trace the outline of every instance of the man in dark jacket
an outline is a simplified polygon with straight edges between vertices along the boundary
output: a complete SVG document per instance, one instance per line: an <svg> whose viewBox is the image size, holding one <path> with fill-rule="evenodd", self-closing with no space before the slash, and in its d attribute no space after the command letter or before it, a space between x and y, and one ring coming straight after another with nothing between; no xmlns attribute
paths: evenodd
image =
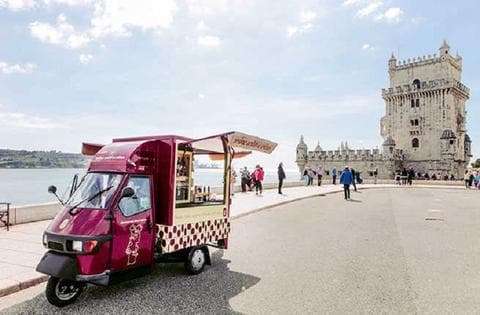
<svg viewBox="0 0 480 315"><path fill-rule="evenodd" d="M352 168L351 167L352 180L352 184L354 188L355 193L357 191L356 182L356 173L354 169Z"/></svg>
<svg viewBox="0 0 480 315"><path fill-rule="evenodd" d="M350 198L350 186L353 180L352 175L352 174L349 169L347 165L341 175L340 180L340 184L344 184L344 188L345 200L349 200Z"/></svg>
<svg viewBox="0 0 480 315"><path fill-rule="evenodd" d="M283 182L286 177L283 167L283 163L281 162L278 167L278 180L279 178L278 193L281 194L282 194L282 191L281 191L283 184Z"/></svg>

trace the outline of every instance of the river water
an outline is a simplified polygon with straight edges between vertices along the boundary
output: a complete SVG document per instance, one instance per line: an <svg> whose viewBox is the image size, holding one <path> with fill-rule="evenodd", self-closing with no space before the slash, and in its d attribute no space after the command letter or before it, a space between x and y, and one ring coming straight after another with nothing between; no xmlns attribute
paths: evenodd
<svg viewBox="0 0 480 315"><path fill-rule="evenodd" d="M8 202L16 206L38 204L52 202L56 202L56 198L47 192L48 186L55 185L60 196L67 193L70 184L74 175L78 173L80 177L87 171L84 169L0 169L0 202ZM222 169L200 169L196 168L194 175L194 181L196 185L207 186L222 186ZM277 182L277 171L265 169L265 183L273 182ZM299 178L298 171L292 170L286 170L287 181L293 181ZM238 174L240 170L236 170Z"/></svg>

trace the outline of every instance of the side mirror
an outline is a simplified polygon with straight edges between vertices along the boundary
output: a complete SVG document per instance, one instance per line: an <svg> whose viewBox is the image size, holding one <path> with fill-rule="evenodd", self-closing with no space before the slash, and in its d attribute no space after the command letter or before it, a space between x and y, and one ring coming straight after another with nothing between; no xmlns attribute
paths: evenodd
<svg viewBox="0 0 480 315"><path fill-rule="evenodd" d="M129 187L125 187L122 189L121 198L129 198L134 196L135 194L135 192L133 188Z"/></svg>
<svg viewBox="0 0 480 315"><path fill-rule="evenodd" d="M57 190L56 186L52 185L48 187L48 192L52 194L56 194Z"/></svg>
<svg viewBox="0 0 480 315"><path fill-rule="evenodd" d="M52 185L48 187L48 192L54 195L55 195L55 196L62 205L66 204L61 200L57 194L56 195L57 190L56 186Z"/></svg>

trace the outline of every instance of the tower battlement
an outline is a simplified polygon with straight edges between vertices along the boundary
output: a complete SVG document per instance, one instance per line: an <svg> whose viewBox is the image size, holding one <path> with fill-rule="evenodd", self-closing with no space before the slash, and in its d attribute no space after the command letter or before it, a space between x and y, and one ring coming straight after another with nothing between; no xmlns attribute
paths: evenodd
<svg viewBox="0 0 480 315"><path fill-rule="evenodd" d="M391 70L402 70L407 69L418 66L427 65L434 65L445 61L449 61L453 66L459 70L463 69L462 68L462 57L458 56L454 57L450 56L442 58L436 55L438 54L429 55L425 56L426 55L411 58L405 60L397 61L395 58L395 63L391 64L389 68Z"/></svg>

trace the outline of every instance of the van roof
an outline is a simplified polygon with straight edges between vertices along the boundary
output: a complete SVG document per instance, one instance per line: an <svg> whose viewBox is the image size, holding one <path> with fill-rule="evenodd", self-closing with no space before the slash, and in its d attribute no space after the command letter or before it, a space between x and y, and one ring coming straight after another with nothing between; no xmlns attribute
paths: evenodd
<svg viewBox="0 0 480 315"><path fill-rule="evenodd" d="M135 142L142 141L157 140L174 139L184 141L191 141L194 139L182 136L174 135L159 135L155 136L143 136L124 138L116 138L111 141L115 143L118 142Z"/></svg>

